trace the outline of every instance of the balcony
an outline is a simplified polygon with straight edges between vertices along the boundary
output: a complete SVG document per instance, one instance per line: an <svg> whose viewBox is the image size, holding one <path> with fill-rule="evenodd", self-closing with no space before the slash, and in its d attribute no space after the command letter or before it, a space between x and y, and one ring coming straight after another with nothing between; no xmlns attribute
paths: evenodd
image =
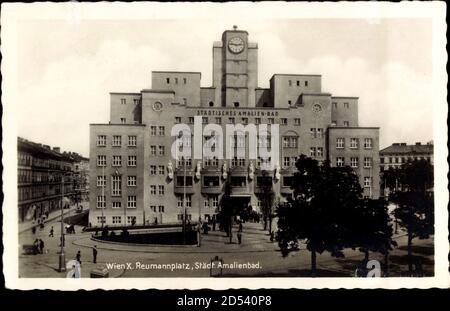
<svg viewBox="0 0 450 311"><path fill-rule="evenodd" d="M261 194L268 191L270 189L274 190L273 189L273 179L272 174L259 174L255 176L255 183L254 192L257 194Z"/></svg>
<svg viewBox="0 0 450 311"><path fill-rule="evenodd" d="M203 175L202 178L202 187L201 192L205 194L218 194L222 193L222 186L220 181L221 177L220 176L220 172L214 175Z"/></svg>
<svg viewBox="0 0 450 311"><path fill-rule="evenodd" d="M185 193L188 194L192 194L194 193L193 182L193 176L189 173L187 173L185 178L183 174L177 174L175 177L174 193L177 194L181 194ZM187 179L186 180L186 187L184 187L184 179Z"/></svg>

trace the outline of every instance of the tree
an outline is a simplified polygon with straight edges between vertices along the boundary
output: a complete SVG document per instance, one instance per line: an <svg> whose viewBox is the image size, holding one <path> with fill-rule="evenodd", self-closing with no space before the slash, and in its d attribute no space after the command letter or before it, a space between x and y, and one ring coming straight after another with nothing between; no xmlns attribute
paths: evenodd
<svg viewBox="0 0 450 311"><path fill-rule="evenodd" d="M263 170L260 177L260 182L259 186L261 194L259 196L261 203L261 210L263 217L264 226L264 230L268 230L270 235L272 232L272 222L274 210L275 196L275 192L273 191L272 180L268 171Z"/></svg>
<svg viewBox="0 0 450 311"><path fill-rule="evenodd" d="M362 191L357 174L349 167L331 167L327 160L322 165L315 160L301 155L296 163L297 171L294 175L292 187L294 191L293 198L288 200L287 204L280 204L277 211L278 219L278 225L277 240L284 257L291 251L296 250L300 239L305 241L306 245L311 254L311 275L316 276L316 256L326 251L330 252L333 257L343 257L342 249L349 246L349 239L352 235L352 229L354 218L355 208L359 205Z"/></svg>
<svg viewBox="0 0 450 311"><path fill-rule="evenodd" d="M228 176L224 184L224 192L220 201L220 210L218 214L218 218L220 222L220 227L226 232L226 236L230 238L230 244L232 241L232 229L234 217L239 211L237 206L232 202L231 197L231 190L230 177Z"/></svg>
<svg viewBox="0 0 450 311"><path fill-rule="evenodd" d="M418 160L405 163L400 169L400 179L401 189L391 194L390 199L398 205L394 213L396 218L399 219L399 224L407 230L408 268L409 272L412 273L413 258L412 257L412 242L414 238L425 239L434 233L434 198L431 190L433 186L433 167L427 160Z"/></svg>

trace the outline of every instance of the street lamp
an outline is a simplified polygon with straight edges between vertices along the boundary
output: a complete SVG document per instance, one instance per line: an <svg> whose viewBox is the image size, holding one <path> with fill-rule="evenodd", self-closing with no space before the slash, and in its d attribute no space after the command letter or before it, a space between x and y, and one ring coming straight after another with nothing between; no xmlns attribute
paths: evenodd
<svg viewBox="0 0 450 311"><path fill-rule="evenodd" d="M66 271L65 255L64 250L65 241L64 232L64 216L63 218L64 212L63 213L64 203L64 180L65 174L64 172L61 176L61 218L60 223L61 221L61 228L60 226L61 231L61 235L60 240L61 238L60 245L61 247L59 255L59 272L63 272Z"/></svg>

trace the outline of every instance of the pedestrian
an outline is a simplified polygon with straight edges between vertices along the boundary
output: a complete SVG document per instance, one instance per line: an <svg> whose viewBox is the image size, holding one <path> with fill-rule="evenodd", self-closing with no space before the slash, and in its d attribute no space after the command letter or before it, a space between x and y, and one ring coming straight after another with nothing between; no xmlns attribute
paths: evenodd
<svg viewBox="0 0 450 311"><path fill-rule="evenodd" d="M36 226L33 226L32 229L32 233L35 234L36 232Z"/></svg>
<svg viewBox="0 0 450 311"><path fill-rule="evenodd" d="M44 249L45 245L43 240L41 239L39 239L39 250L42 255L44 253Z"/></svg>
<svg viewBox="0 0 450 311"><path fill-rule="evenodd" d="M50 230L49 237L54 237L54 232L53 225Z"/></svg>
<svg viewBox="0 0 450 311"><path fill-rule="evenodd" d="M242 240L242 232L240 231L239 230L237 234L238 244L241 244Z"/></svg>
<svg viewBox="0 0 450 311"><path fill-rule="evenodd" d="M38 241L37 237L33 243L33 254L35 255L39 253L39 239Z"/></svg>
<svg viewBox="0 0 450 311"><path fill-rule="evenodd" d="M243 228L242 221L241 223L240 221L239 226L238 232L242 232Z"/></svg>
<svg viewBox="0 0 450 311"><path fill-rule="evenodd" d="M96 245L94 245L93 252L93 263L96 264L97 260L97 255L98 253Z"/></svg>
<svg viewBox="0 0 450 311"><path fill-rule="evenodd" d="M81 267L81 253L79 249L76 255L76 259L79 263Z"/></svg>
<svg viewBox="0 0 450 311"><path fill-rule="evenodd" d="M215 231L216 227L216 221L215 217L213 217L212 224L212 230Z"/></svg>

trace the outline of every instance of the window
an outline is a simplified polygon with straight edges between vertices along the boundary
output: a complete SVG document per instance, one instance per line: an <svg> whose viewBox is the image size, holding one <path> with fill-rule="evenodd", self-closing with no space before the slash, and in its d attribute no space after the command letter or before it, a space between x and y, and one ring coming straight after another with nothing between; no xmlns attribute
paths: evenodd
<svg viewBox="0 0 450 311"><path fill-rule="evenodd" d="M213 208L217 208L219 204L219 196L217 195L212 195L211 198L211 205L209 205Z"/></svg>
<svg viewBox="0 0 450 311"><path fill-rule="evenodd" d="M133 99L134 104L137 105L139 104L140 100L138 99Z"/></svg>
<svg viewBox="0 0 450 311"><path fill-rule="evenodd" d="M333 102L332 104L332 108L335 109L337 109L337 102Z"/></svg>
<svg viewBox="0 0 450 311"><path fill-rule="evenodd" d="M245 187L246 185L246 177L244 176L231 176L230 179L231 186L236 187Z"/></svg>
<svg viewBox="0 0 450 311"><path fill-rule="evenodd" d="M122 105L126 105L126 99L125 98L121 98L121 103Z"/></svg>
<svg viewBox="0 0 450 311"><path fill-rule="evenodd" d="M150 152L152 156L156 156L156 146L155 145L151 145L150 148Z"/></svg>
<svg viewBox="0 0 450 311"><path fill-rule="evenodd" d="M214 105L214 104L211 100L209 103L209 107L213 107Z"/></svg>
<svg viewBox="0 0 450 311"><path fill-rule="evenodd" d="M274 118L268 118L268 124L274 124Z"/></svg>
<svg viewBox="0 0 450 311"><path fill-rule="evenodd" d="M97 138L97 146L102 147L106 146L106 135L98 135Z"/></svg>
<svg viewBox="0 0 450 311"><path fill-rule="evenodd" d="M152 195L156 195L156 185L150 185L150 194Z"/></svg>
<svg viewBox="0 0 450 311"><path fill-rule="evenodd" d="M284 157L283 162L283 166L285 167L289 167L290 165L290 157Z"/></svg>
<svg viewBox="0 0 450 311"><path fill-rule="evenodd" d="M114 167L118 167L122 166L122 157L119 155L113 155L112 158L112 166Z"/></svg>
<svg viewBox="0 0 450 311"><path fill-rule="evenodd" d="M344 102L344 108L348 108L347 109L349 108L349 103L348 102Z"/></svg>
<svg viewBox="0 0 450 311"><path fill-rule="evenodd" d="M158 212L163 213L165 212L164 207L165 206L161 205L159 206L158 207Z"/></svg>
<svg viewBox="0 0 450 311"><path fill-rule="evenodd" d="M152 136L156 136L157 131L157 127L155 126L150 126L150 135Z"/></svg>
<svg viewBox="0 0 450 311"><path fill-rule="evenodd" d="M336 148L339 149L343 149L345 146L345 139L343 138L337 138L336 141Z"/></svg>
<svg viewBox="0 0 450 311"><path fill-rule="evenodd" d="M193 118L195 117L189 117L188 120L189 125L190 124L194 124L195 119Z"/></svg>
<svg viewBox="0 0 450 311"><path fill-rule="evenodd" d="M179 124L180 122L181 124L181 117L175 117L175 123Z"/></svg>
<svg viewBox="0 0 450 311"><path fill-rule="evenodd" d="M288 80L288 85L291 86L292 86L292 80Z"/></svg>
<svg viewBox="0 0 450 311"><path fill-rule="evenodd" d="M364 148L367 149L372 149L372 138L365 138L364 141Z"/></svg>
<svg viewBox="0 0 450 311"><path fill-rule="evenodd" d="M286 148L297 148L298 144L298 138L294 136L284 136L283 139L283 147Z"/></svg>
<svg viewBox="0 0 450 311"><path fill-rule="evenodd" d="M345 127L349 127L349 121L343 121L344 128Z"/></svg>
<svg viewBox="0 0 450 311"><path fill-rule="evenodd" d="M128 196L127 203L127 208L135 208L137 207L136 200L136 196Z"/></svg>
<svg viewBox="0 0 450 311"><path fill-rule="evenodd" d="M120 118L121 124L125 124L126 122L126 118Z"/></svg>
<svg viewBox="0 0 450 311"><path fill-rule="evenodd" d="M287 125L288 123L288 122L287 118L281 118L280 121L282 125Z"/></svg>
<svg viewBox="0 0 450 311"><path fill-rule="evenodd" d="M187 105L187 98L183 98L183 105Z"/></svg>
<svg viewBox="0 0 450 311"><path fill-rule="evenodd" d="M165 173L165 166L163 165L159 165L158 168L158 174L160 175L164 175Z"/></svg>
<svg viewBox="0 0 450 311"><path fill-rule="evenodd" d="M323 157L323 147L317 147L317 155L316 153L317 157Z"/></svg>
<svg viewBox="0 0 450 311"><path fill-rule="evenodd" d="M161 145L159 145L158 148L158 152L159 156L164 156L165 152L165 147Z"/></svg>
<svg viewBox="0 0 450 311"><path fill-rule="evenodd" d="M257 176L256 183L257 187L262 187L266 186L267 187L271 187L272 185L272 177L268 176Z"/></svg>
<svg viewBox="0 0 450 311"><path fill-rule="evenodd" d="M208 117L202 117L202 123L204 124L208 124Z"/></svg>
<svg viewBox="0 0 450 311"><path fill-rule="evenodd" d="M358 138L350 138L350 148L352 149L356 149L358 148L358 144L359 142Z"/></svg>
<svg viewBox="0 0 450 311"><path fill-rule="evenodd" d="M135 187L137 184L137 177L135 176L128 176L127 185L130 187Z"/></svg>
<svg viewBox="0 0 450 311"><path fill-rule="evenodd" d="M133 135L129 135L128 138L128 146L131 147L136 147L137 143L137 136Z"/></svg>
<svg viewBox="0 0 450 311"><path fill-rule="evenodd" d="M301 119L299 118L295 118L294 121L294 125L296 126L300 126L301 124Z"/></svg>
<svg viewBox="0 0 450 311"><path fill-rule="evenodd" d="M229 119L228 117L228 123L231 124L235 124L235 118L234 117L230 117Z"/></svg>
<svg viewBox="0 0 450 311"><path fill-rule="evenodd" d="M97 187L105 187L106 185L106 176L102 175L104 176L97 176Z"/></svg>
<svg viewBox="0 0 450 311"><path fill-rule="evenodd" d="M98 155L97 158L97 166L106 166L106 155Z"/></svg>
<svg viewBox="0 0 450 311"><path fill-rule="evenodd" d="M239 107L239 102L234 102L234 107Z"/></svg>
<svg viewBox="0 0 450 311"><path fill-rule="evenodd" d="M152 205L151 204L150 209L152 212L156 212L156 206Z"/></svg>
<svg viewBox="0 0 450 311"><path fill-rule="evenodd" d="M204 176L203 179L203 186L206 187L218 187L220 184L219 176Z"/></svg>
<svg viewBox="0 0 450 311"><path fill-rule="evenodd" d="M136 162L137 162L136 156L132 155L129 155L128 157L128 161L127 165L130 167L132 167L136 166Z"/></svg>
<svg viewBox="0 0 450 311"><path fill-rule="evenodd" d="M136 216L127 216L127 224L135 224L136 222Z"/></svg>
<svg viewBox="0 0 450 311"><path fill-rule="evenodd" d="M249 124L248 123L248 118L244 117L246 118L242 118L242 123L245 125Z"/></svg>
<svg viewBox="0 0 450 311"><path fill-rule="evenodd" d="M292 105L292 101L290 100L288 100L288 105L291 106Z"/></svg>
<svg viewBox="0 0 450 311"><path fill-rule="evenodd" d="M371 168L372 166L372 158L370 157L364 157L364 168Z"/></svg>
<svg viewBox="0 0 450 311"><path fill-rule="evenodd" d="M311 147L310 150L310 157L315 157L316 155L316 148L315 147Z"/></svg>
<svg viewBox="0 0 450 311"><path fill-rule="evenodd" d="M97 196L97 208L106 208L106 197L104 196Z"/></svg>
<svg viewBox="0 0 450 311"><path fill-rule="evenodd" d="M308 85L308 81L305 81L304 84L306 88Z"/></svg>
<svg viewBox="0 0 450 311"><path fill-rule="evenodd" d="M121 194L121 176L112 176L112 196L120 196Z"/></svg>
<svg viewBox="0 0 450 311"><path fill-rule="evenodd" d="M372 178L370 177L364 177L364 187L371 187L372 182Z"/></svg>
<svg viewBox="0 0 450 311"><path fill-rule="evenodd" d="M317 128L316 131L317 134L317 138L322 138L323 136L323 129L321 128Z"/></svg>
<svg viewBox="0 0 450 311"><path fill-rule="evenodd" d="M166 78L166 83L169 84L170 84L170 78Z"/></svg>
<svg viewBox="0 0 450 311"><path fill-rule="evenodd" d="M159 136L165 136L165 127L163 126L159 126L159 133L158 131Z"/></svg>
<svg viewBox="0 0 450 311"><path fill-rule="evenodd" d="M257 125L261 124L261 118L255 118L255 124Z"/></svg>
<svg viewBox="0 0 450 311"><path fill-rule="evenodd" d="M156 175L156 165L150 165L150 175Z"/></svg>
<svg viewBox="0 0 450 311"><path fill-rule="evenodd" d="M112 144L113 147L120 147L121 145L121 136L119 135L113 135Z"/></svg>
<svg viewBox="0 0 450 311"><path fill-rule="evenodd" d="M222 122L221 118L220 117L216 117L215 119L215 123L217 124L221 124Z"/></svg>
<svg viewBox="0 0 450 311"><path fill-rule="evenodd" d="M295 167L297 161L297 157L296 156L292 156L294 157L291 157L291 166L294 166Z"/></svg>
<svg viewBox="0 0 450 311"><path fill-rule="evenodd" d="M184 185L184 176L177 176L176 185L178 187L183 187ZM186 176L186 187L191 187L193 185L193 181L192 176Z"/></svg>
<svg viewBox="0 0 450 311"><path fill-rule="evenodd" d="M98 224L102 224L103 222L103 225L106 221L106 216L97 216L97 222Z"/></svg>
<svg viewBox="0 0 450 311"><path fill-rule="evenodd" d="M112 207L113 209L117 209L121 208L121 202L119 201L116 201L112 202Z"/></svg>
<svg viewBox="0 0 450 311"><path fill-rule="evenodd" d="M112 224L121 224L121 216L112 216Z"/></svg>
<svg viewBox="0 0 450 311"><path fill-rule="evenodd" d="M331 126L336 126L337 125L337 121L336 120L332 120L331 122Z"/></svg>
<svg viewBox="0 0 450 311"><path fill-rule="evenodd" d="M165 193L164 185L158 185L158 194L160 195L164 195Z"/></svg>
<svg viewBox="0 0 450 311"><path fill-rule="evenodd" d="M353 168L357 168L359 164L358 157L351 157L350 160L350 166Z"/></svg>
<svg viewBox="0 0 450 311"><path fill-rule="evenodd" d="M344 157L336 157L336 166L339 167L343 167L344 165Z"/></svg>
<svg viewBox="0 0 450 311"><path fill-rule="evenodd" d="M182 195L178 195L177 198L177 206L178 208L182 208L183 206L183 197Z"/></svg>
<svg viewBox="0 0 450 311"><path fill-rule="evenodd" d="M183 78L183 84L186 84L187 83L187 79L185 78Z"/></svg>
<svg viewBox="0 0 450 311"><path fill-rule="evenodd" d="M176 76L175 80L175 84L178 84L178 78Z"/></svg>
<svg viewBox="0 0 450 311"><path fill-rule="evenodd" d="M297 80L296 83L297 81L297 86L300 86L300 81Z"/></svg>

